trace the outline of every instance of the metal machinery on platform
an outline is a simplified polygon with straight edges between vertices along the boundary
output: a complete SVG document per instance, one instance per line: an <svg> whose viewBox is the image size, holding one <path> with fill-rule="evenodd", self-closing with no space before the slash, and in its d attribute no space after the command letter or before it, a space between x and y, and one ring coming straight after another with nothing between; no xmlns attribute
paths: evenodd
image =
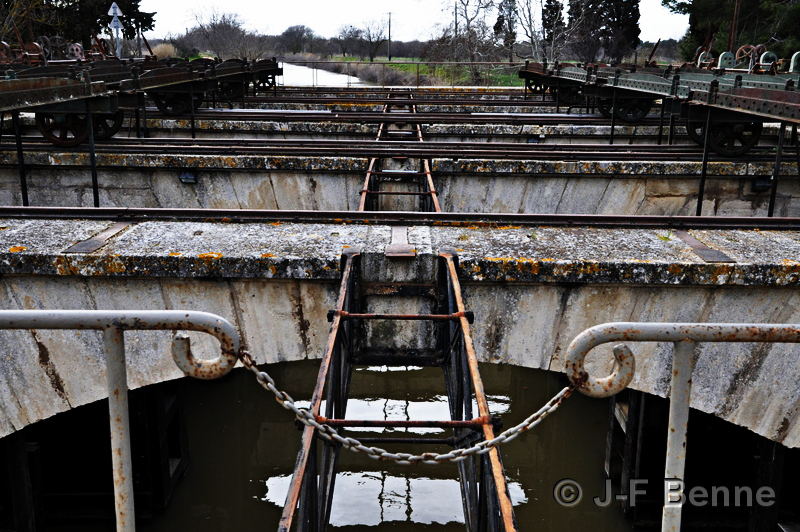
<svg viewBox="0 0 800 532"><path fill-rule="evenodd" d="M789 73L752 74L733 68L701 69L691 66L657 68L652 66L619 68L597 65L549 64L529 63L518 74L524 80L526 93L553 94L559 107L595 109L608 118L634 124L640 122L651 112L657 101L661 102L661 125L667 115L670 122L670 144L676 118L685 121L690 137L701 145L708 144L711 150L720 155L731 156L743 155L758 143L765 120L796 124L800 122L800 95L796 90L800 82L800 52L792 60L793 67Z"/></svg>

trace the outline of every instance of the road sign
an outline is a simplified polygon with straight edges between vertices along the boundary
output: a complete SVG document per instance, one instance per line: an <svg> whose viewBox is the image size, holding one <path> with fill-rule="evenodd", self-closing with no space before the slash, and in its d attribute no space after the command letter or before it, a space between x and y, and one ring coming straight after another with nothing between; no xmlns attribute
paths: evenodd
<svg viewBox="0 0 800 532"><path fill-rule="evenodd" d="M123 16L123 14L116 2L113 2L108 12L108 16L112 16L116 18L116 17Z"/></svg>
<svg viewBox="0 0 800 532"><path fill-rule="evenodd" d="M118 16L114 16L110 24L110 27L115 30L120 30L124 27L123 26Z"/></svg>

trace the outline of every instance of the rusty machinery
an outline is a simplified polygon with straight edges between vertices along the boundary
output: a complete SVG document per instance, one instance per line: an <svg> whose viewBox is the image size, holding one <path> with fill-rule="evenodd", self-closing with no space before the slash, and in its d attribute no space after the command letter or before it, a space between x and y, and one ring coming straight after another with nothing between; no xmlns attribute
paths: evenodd
<svg viewBox="0 0 800 532"><path fill-rule="evenodd" d="M161 61L149 60L137 62L123 61L114 58L84 63L63 62L31 67L26 65L13 72L13 77L20 79L60 79L83 80L87 82L103 82L108 93L105 104L92 112L94 136L101 140L113 137L122 127L126 110L136 113L137 131L141 129L141 114L145 113L145 95L151 98L161 112L171 116L191 114L205 102L214 99L230 101L242 98L252 83L256 92L261 87L275 87L275 77L283 72L275 60L252 63L236 60L220 62L209 60L191 61L175 60ZM64 147L74 147L86 142L89 136L88 115L80 104L77 108L73 102L65 101L36 109L36 124L43 136L53 144ZM15 97L24 98L24 94L14 90Z"/></svg>
<svg viewBox="0 0 800 532"><path fill-rule="evenodd" d="M760 139L764 121L794 122L800 110L800 98L795 89L800 83L800 54L795 54L790 72L782 74L764 74L746 73L734 68L709 71L690 66L658 68L633 66L626 69L596 65L582 66L557 63L553 65L528 63L519 75L525 82L526 92L550 93L556 97L556 106L596 108L602 115L612 118L612 143L614 120L638 124L649 114L658 100L662 103L661 122L668 114L672 131L676 117L686 123L689 136L699 144L705 146L707 137L712 152L726 156L745 155ZM759 60L775 64L777 59L764 52ZM704 134L707 126L710 135Z"/></svg>

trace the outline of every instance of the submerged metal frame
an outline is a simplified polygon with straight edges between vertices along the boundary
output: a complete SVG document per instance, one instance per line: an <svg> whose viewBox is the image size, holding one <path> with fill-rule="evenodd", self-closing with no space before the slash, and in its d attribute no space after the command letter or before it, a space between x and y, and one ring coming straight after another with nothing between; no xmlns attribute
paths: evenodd
<svg viewBox="0 0 800 532"><path fill-rule="evenodd" d="M599 325L583 331L571 342L567 350L566 371L571 382L585 395L601 398L613 396L626 388L633 378L635 369L635 359L630 349L624 344L613 347L616 364L612 374L604 378L592 377L584 368L584 361L589 352L599 345L621 341L654 342L672 342L674 346L669 397L669 416L665 465L665 488L661 532L679 532L681 527L687 442L687 434L692 388L692 375L696 361L693 353L698 342L726 343L739 342L800 343L800 324L731 324L709 323L653 323L619 322Z"/></svg>
<svg viewBox="0 0 800 532"><path fill-rule="evenodd" d="M240 336L234 327L222 317L204 312L174 310L170 311L56 310L47 311L35 310L0 310L0 330L40 329L55 330L97 330L103 333L109 407L111 450L117 532L135 532L135 513L128 399L127 368L125 355L124 332L134 330L188 330L201 332L214 336L220 341L221 356L212 360L197 360L191 353L188 336L176 336L173 340L172 351L176 364L189 376L206 379L219 378L233 369L240 349Z"/></svg>
<svg viewBox="0 0 800 532"><path fill-rule="evenodd" d="M457 448L468 447L481 440L495 438L494 420L489 410L473 344L470 324L472 317L465 309L458 278L457 261L454 253L442 252L438 259L435 314L413 315L372 314L363 312L363 291L359 275L360 255L356 251L343 257L343 273L336 308L329 315L331 322L330 333L309 408L319 422L334 426L340 430L355 426L396 427L432 427L453 429L453 438L369 438L370 443L406 443L448 445ZM408 357L404 364L438 366L443 368L451 417L451 421L374 421L345 419L349 388L353 364L364 363L359 340L365 336L363 327L366 320L432 321L438 324L433 355ZM303 426L301 444L278 530L282 532L321 532L327 529L335 486L336 466L341 446L317 437L315 427ZM500 454L496 447L487 453L471 456L458 464L467 530L477 532L513 532L517 530ZM374 354L369 357L369 363L399 364L391 355L378 358ZM477 405L477 413L473 412L473 399ZM322 413L323 398L326 409Z"/></svg>

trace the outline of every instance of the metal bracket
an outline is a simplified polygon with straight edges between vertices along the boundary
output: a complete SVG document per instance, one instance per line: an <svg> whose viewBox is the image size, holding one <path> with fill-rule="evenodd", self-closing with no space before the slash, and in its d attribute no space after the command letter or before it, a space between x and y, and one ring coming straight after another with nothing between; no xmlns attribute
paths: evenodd
<svg viewBox="0 0 800 532"><path fill-rule="evenodd" d="M392 226L392 232L391 243L385 248L385 256L392 258L413 258L417 256L417 251L408 241L408 227L402 226Z"/></svg>
<svg viewBox="0 0 800 532"><path fill-rule="evenodd" d="M62 252L65 254L78 254L91 253L97 251L107 244L109 240L131 225L125 222L117 222L112 225L103 231L86 240L77 243Z"/></svg>
<svg viewBox="0 0 800 532"><path fill-rule="evenodd" d="M723 252L719 250L711 248L702 242L698 240L685 230L677 230L675 233L676 236L690 247L695 254L707 263L735 263L738 262Z"/></svg>

